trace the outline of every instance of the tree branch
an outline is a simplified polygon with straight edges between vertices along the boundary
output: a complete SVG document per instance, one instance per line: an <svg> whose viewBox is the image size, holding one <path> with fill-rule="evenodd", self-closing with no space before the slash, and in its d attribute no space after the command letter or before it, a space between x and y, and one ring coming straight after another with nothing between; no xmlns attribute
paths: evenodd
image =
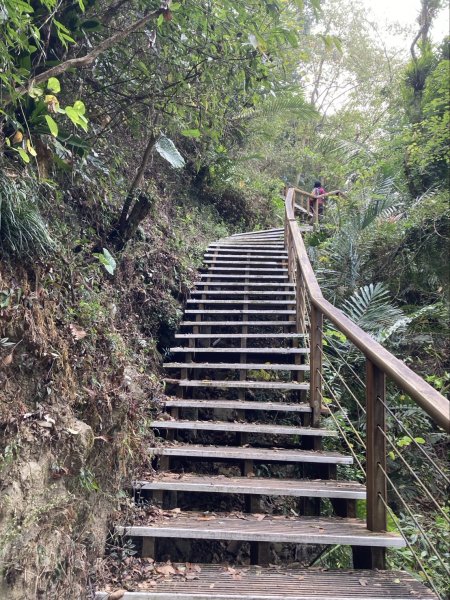
<svg viewBox="0 0 450 600"><path fill-rule="evenodd" d="M162 7L149 13L125 29L116 33L103 41L89 53L81 57L69 59L39 74L32 78L24 85L16 88L15 93L21 95L28 91L30 88L46 81L51 77L55 77L73 68L78 69L89 66L104 52L116 44L122 41L130 35L145 26L148 22L162 14L170 12L163 1ZM7 95L3 101L4 105L9 104L12 99L12 95Z"/></svg>

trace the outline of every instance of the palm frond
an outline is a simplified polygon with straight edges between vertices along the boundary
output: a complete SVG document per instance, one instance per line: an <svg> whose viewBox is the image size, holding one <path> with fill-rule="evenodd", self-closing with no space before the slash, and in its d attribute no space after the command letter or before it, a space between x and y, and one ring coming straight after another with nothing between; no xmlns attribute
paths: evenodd
<svg viewBox="0 0 450 600"><path fill-rule="evenodd" d="M240 121L261 118L271 118L284 115L291 115L298 119L307 120L317 116L317 112L315 108L307 102L302 95L293 95L282 95L270 97L266 99L258 106L244 109L235 116L233 121Z"/></svg>
<svg viewBox="0 0 450 600"><path fill-rule="evenodd" d="M390 295L389 291L383 283L371 284L361 287L356 291L343 304L343 310L350 318L364 330L377 336L381 336L385 330L393 327L397 322L405 317L403 311L391 303Z"/></svg>

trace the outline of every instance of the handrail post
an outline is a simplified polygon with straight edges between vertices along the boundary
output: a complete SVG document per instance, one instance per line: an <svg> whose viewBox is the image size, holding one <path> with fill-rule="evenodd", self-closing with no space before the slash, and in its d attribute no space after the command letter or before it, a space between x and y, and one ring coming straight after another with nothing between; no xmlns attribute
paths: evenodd
<svg viewBox="0 0 450 600"><path fill-rule="evenodd" d="M299 261L297 258L296 263L296 308L297 330L298 333L306 333L306 293L304 277L301 271L301 266Z"/></svg>
<svg viewBox="0 0 450 600"><path fill-rule="evenodd" d="M387 514L386 507L387 499L386 466L386 440L384 435L386 428L385 400L386 394L386 374L370 360L366 358L366 406L367 414L366 433L367 507L367 528L372 531L386 531L387 525ZM385 548L371 548L371 568L385 569Z"/></svg>
<svg viewBox="0 0 450 600"><path fill-rule="evenodd" d="M316 307L312 303L310 318L310 406L312 411L312 415L311 423L313 427L319 426L322 400L322 353L323 349L322 345L323 317L323 313Z"/></svg>

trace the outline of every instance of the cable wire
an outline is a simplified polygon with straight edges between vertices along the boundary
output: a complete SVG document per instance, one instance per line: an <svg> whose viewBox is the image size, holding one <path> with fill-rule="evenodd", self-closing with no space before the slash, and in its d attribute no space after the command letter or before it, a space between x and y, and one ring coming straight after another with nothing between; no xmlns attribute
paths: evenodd
<svg viewBox="0 0 450 600"><path fill-rule="evenodd" d="M401 526L398 518L382 496L383 495L379 494L379 498L382 502L404 539L406 544L411 552L429 584L440 600L444 600L436 588L432 580L428 574L424 566L416 552L414 548L405 535L404 530Z"/></svg>
<svg viewBox="0 0 450 600"><path fill-rule="evenodd" d="M341 404L337 399L328 383L324 378L322 374L318 371L320 377L330 393L342 412L350 426L352 430L355 434L361 445L366 450L366 444L353 424Z"/></svg>
<svg viewBox="0 0 450 600"><path fill-rule="evenodd" d="M411 440L411 441L422 453L427 459L434 467L445 480L447 484L450 484L450 480L442 470L435 462L434 460L425 450L415 439L413 435L403 424L384 401L380 397L379 400L382 403L384 407L393 418L396 422L403 430Z"/></svg>
<svg viewBox="0 0 450 600"><path fill-rule="evenodd" d="M431 493L411 467L404 458L398 449L395 445L390 439L387 435L385 431L379 426L377 426L378 429L383 436L396 453L409 472L418 483L423 490L436 507L442 514L445 520L450 524L450 519Z"/></svg>
<svg viewBox="0 0 450 600"><path fill-rule="evenodd" d="M400 502L406 510L417 528L421 533L424 539L428 544L433 551L436 557L441 564L446 573L450 576L450 570L446 563L442 560L434 544L430 541L428 537L424 531L421 525L412 512L410 508L406 503L389 476L384 469L380 463L377 464L378 468L380 468L390 486L397 496Z"/></svg>

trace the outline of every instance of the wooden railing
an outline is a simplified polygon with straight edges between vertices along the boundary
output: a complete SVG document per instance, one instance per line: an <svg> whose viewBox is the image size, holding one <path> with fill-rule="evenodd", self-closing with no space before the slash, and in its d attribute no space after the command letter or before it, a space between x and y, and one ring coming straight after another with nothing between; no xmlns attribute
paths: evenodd
<svg viewBox="0 0 450 600"><path fill-rule="evenodd" d="M318 426L322 407L324 346L323 342L324 320L331 322L336 330L364 354L366 364L364 381L365 385L366 439L367 526L371 531L386 531L388 503L387 495L386 440L386 383L395 384L429 415L436 425L450 431L450 404L443 396L358 326L324 298L310 262L296 217L296 212L310 218L310 204L311 194L291 187L287 193L285 203L285 243L288 256L289 279L296 282L297 328L300 333L309 333L310 353L310 403L312 411L312 426ZM372 549L370 567L384 568L384 554L380 549Z"/></svg>
<svg viewBox="0 0 450 600"><path fill-rule="evenodd" d="M318 225L320 216L319 201L332 196L340 196L345 197L342 191L336 190L316 196L303 190L296 188L290 188L294 190L295 197L294 204L294 210L301 213L313 224Z"/></svg>

